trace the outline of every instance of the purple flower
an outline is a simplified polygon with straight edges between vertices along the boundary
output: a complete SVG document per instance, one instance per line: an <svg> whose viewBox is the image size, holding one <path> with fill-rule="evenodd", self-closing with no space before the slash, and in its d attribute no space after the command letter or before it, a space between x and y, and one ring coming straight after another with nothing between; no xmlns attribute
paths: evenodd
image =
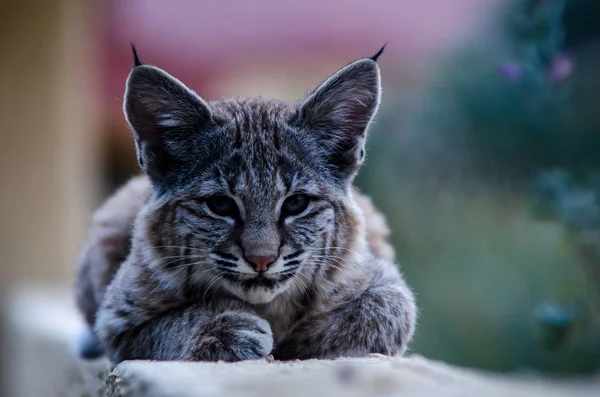
<svg viewBox="0 0 600 397"><path fill-rule="evenodd" d="M573 72L574 67L574 63L571 58L564 54L559 54L554 57L550 66L549 73L550 80L555 83L559 83L565 80L570 77Z"/></svg>
<svg viewBox="0 0 600 397"><path fill-rule="evenodd" d="M523 71L520 65L515 62L506 62L500 65L499 71L501 75L506 81L513 82L517 82L521 80L523 76Z"/></svg>

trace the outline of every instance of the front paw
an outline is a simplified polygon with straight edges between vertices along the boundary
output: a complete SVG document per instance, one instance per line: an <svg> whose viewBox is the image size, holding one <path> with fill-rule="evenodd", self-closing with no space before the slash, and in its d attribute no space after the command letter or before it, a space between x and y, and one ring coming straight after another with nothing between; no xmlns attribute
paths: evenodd
<svg viewBox="0 0 600 397"><path fill-rule="evenodd" d="M359 357L374 353L389 355L403 354L414 332L416 317L416 309L412 292L407 288L403 289L393 286L369 289L359 296L334 310L309 317L295 327L292 331L277 347L274 355L277 360L312 359L333 359L341 356L350 357Z"/></svg>
<svg viewBox="0 0 600 397"><path fill-rule="evenodd" d="M227 312L217 316L203 324L198 333L194 344L191 348L190 354L193 360L204 361L225 361L229 362L260 359L267 357L273 349L273 338L269 323L265 320L253 314L244 312Z"/></svg>

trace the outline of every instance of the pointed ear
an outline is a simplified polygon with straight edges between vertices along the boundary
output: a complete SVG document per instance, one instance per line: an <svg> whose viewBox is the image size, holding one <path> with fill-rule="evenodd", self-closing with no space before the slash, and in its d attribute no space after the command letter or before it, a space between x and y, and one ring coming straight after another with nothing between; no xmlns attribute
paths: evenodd
<svg viewBox="0 0 600 397"><path fill-rule="evenodd" d="M379 67L373 58L366 58L354 62L341 69L323 83L299 105L297 122L314 134L334 172L341 177L353 176L363 162L364 154L364 146L367 129L378 108L381 92Z"/></svg>
<svg viewBox="0 0 600 397"><path fill-rule="evenodd" d="M157 67L141 64L133 68L127 80L124 102L124 114L133 131L136 143L139 165L157 183L177 168L181 158L190 147L192 138L200 132L210 129L213 125L213 118L207 103L200 97L178 80Z"/></svg>

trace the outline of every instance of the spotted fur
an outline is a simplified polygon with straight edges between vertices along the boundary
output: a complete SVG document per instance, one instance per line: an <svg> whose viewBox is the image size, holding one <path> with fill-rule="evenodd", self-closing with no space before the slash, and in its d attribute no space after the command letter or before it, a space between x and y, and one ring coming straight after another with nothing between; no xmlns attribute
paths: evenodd
<svg viewBox="0 0 600 397"><path fill-rule="evenodd" d="M135 179L106 204L96 217L110 219L93 228L92 237L83 254L77 280L78 304L112 362L133 359L232 361L263 358L271 353L281 359L359 356L371 353L393 354L404 352L414 332L416 309L413 295L393 261L393 251L386 242L387 231L379 213L351 185L364 157L364 144L368 127L376 112L380 96L380 71L374 59L364 58L343 67L300 103L292 104L272 100L239 98L208 103L160 68L141 64L134 67L128 79L123 109L134 133L140 166L147 176ZM289 198L300 195L306 204L298 213L286 212ZM214 198L225 197L229 213L221 213L210 204ZM273 258L261 271L253 258ZM375 226L365 221L365 212L370 220L377 218Z"/></svg>

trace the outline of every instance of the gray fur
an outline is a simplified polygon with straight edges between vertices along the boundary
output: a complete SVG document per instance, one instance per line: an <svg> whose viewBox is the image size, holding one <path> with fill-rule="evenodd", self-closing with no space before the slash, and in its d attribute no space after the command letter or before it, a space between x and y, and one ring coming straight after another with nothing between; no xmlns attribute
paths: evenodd
<svg viewBox="0 0 600 397"><path fill-rule="evenodd" d="M153 66L135 66L128 79L124 109L135 136L140 164L149 178L147 194L137 194L133 225L119 231L118 236L131 235L127 258L120 266L102 256L102 246L91 240L85 253L96 247L100 253L89 255L80 267L77 287L79 305L112 361L138 359L232 361L263 358L271 352L279 359L361 356L370 353L394 354L404 352L413 334L416 317L415 298L393 262L378 253L370 238L362 207L356 202L352 181L363 161L366 132L378 106L380 95L379 67L368 57L345 66L297 105L270 100L237 98L208 103L165 72ZM209 197L226 196L235 202L233 212L223 215L211 210ZM286 199L299 193L310 197L309 205L298 213L287 213ZM264 273L257 273L249 258L259 256L276 257ZM91 280L91 268L102 262L112 262L103 275L104 283Z"/></svg>

